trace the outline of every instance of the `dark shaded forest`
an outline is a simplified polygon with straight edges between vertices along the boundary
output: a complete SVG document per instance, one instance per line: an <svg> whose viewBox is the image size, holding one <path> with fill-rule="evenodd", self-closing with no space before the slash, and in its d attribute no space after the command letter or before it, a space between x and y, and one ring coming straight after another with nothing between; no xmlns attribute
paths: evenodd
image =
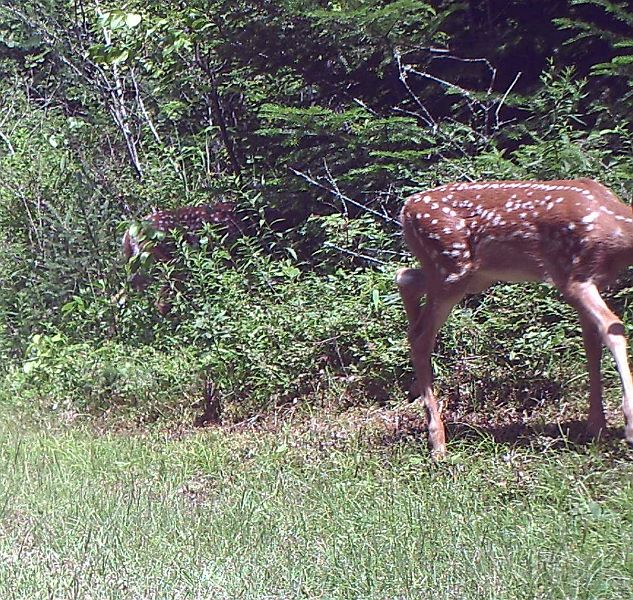
<svg viewBox="0 0 633 600"><path fill-rule="evenodd" d="M266 1L109 2L85 0L0 2L0 241L0 351L7 395L55 409L107 412L118 406L150 418L185 412L201 397L220 399L224 419L240 419L281 404L338 405L393 402L404 397L412 376L405 343L405 320L392 279L397 267L412 262L401 242L397 216L406 195L450 181L592 177L606 184L630 204L632 190L633 15L628 2L601 0L448 0ZM504 285L484 298L471 298L452 316L438 345L438 377L459 410L511 404L519 414L576 391L573 383L563 390L559 382L573 377L583 359L575 315L547 288ZM171 279L175 264L142 259L154 282L141 294L126 285L130 269L120 257L121 238L128 227L153 210L220 203L234 203L241 235L229 235L221 228L207 227L195 246L177 238L178 268L188 277ZM166 280L173 288L171 313L165 319L152 306ZM628 316L627 277L609 299Z"/></svg>

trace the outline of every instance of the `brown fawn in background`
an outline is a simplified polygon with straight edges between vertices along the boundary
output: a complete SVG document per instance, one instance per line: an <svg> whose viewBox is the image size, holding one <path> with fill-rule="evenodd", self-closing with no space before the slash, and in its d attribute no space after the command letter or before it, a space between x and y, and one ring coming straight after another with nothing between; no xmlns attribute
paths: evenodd
<svg viewBox="0 0 633 600"><path fill-rule="evenodd" d="M140 224L133 224L125 233L122 240L122 250L131 272L128 282L134 290L141 291L147 287L149 280L144 264L132 264L144 253L150 262L168 262L176 260L176 245L171 232L178 232L184 241L193 246L198 245L204 225L209 224L223 227L229 235L235 235L241 232L235 206L232 202L219 202L213 205L187 206L171 210L156 211L142 218ZM156 306L159 312L164 316L168 314L171 308L170 298L172 286L168 281L159 291ZM176 283L182 282L184 275L177 267L169 277Z"/></svg>
<svg viewBox="0 0 633 600"><path fill-rule="evenodd" d="M601 184L588 179L555 181L507 181L471 183L453 183L413 195L406 200L401 215L404 238L409 248L422 265L421 269L400 269L396 278L409 323L408 337L421 400L427 416L430 448L433 456L442 457L446 452L444 423L432 387L431 355L437 334L453 307L467 294L481 292L494 282L543 281L554 285L579 314L589 373L590 404L587 428L589 435L598 436L607 428L602 399L600 363L603 343L615 358L623 389L622 408L625 420L625 439L633 445L633 382L627 359L627 346L623 324L601 299L600 290L612 283L623 268L633 263L633 212L615 194ZM419 301L424 294L426 301L422 308Z"/></svg>

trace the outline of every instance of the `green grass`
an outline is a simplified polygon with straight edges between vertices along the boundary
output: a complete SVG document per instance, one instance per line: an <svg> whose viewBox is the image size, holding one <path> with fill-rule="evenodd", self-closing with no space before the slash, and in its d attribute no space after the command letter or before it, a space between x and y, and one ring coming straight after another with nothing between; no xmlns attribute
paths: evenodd
<svg viewBox="0 0 633 600"><path fill-rule="evenodd" d="M272 434L211 431L171 437L157 430L134 434L100 434L85 426L62 428L23 425L5 415L0 422L0 598L261 598L373 598L377 599L426 598L631 598L633 593L633 464L622 452L619 458L603 449L540 451L493 444L489 441L452 443L450 460L437 466L428 461L424 445L372 446L354 438L323 450L317 439L294 432Z"/></svg>

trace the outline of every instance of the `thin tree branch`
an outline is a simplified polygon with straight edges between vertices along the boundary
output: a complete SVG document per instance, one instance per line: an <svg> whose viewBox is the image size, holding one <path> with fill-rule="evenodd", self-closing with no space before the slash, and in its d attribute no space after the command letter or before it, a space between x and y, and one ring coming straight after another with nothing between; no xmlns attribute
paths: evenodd
<svg viewBox="0 0 633 600"><path fill-rule="evenodd" d="M10 155L14 155L15 151L8 136L6 136L1 130L0 132L0 139L5 142L6 146L7 144L8 150Z"/></svg>
<svg viewBox="0 0 633 600"><path fill-rule="evenodd" d="M502 125L499 119L499 113L511 91L514 87L522 75L522 72L518 71L514 79L506 90L499 102L495 111L495 131Z"/></svg>
<svg viewBox="0 0 633 600"><path fill-rule="evenodd" d="M374 263L383 266L391 264L376 258L361 254L351 250L326 241L323 246L331 248L359 259Z"/></svg>
<svg viewBox="0 0 633 600"><path fill-rule="evenodd" d="M355 200L344 194L335 186L334 188L326 186L309 175L290 166L290 170L296 175L302 178L312 185L327 192L342 201L357 207L368 213L373 215L385 221L399 225L399 221L388 215L375 210L356 200Z"/></svg>
<svg viewBox="0 0 633 600"><path fill-rule="evenodd" d="M425 106L409 85L407 79L407 74L409 71L409 65L403 65L401 61L401 56L399 52L395 52L395 56L399 72L399 77L405 88L423 113L423 115L415 115L422 118L422 119L433 131L435 133L437 129L437 124L426 107Z"/></svg>
<svg viewBox="0 0 633 600"><path fill-rule="evenodd" d="M196 45L194 49L195 63L200 69L209 79L210 92L207 98L208 103L219 130L221 139L228 156L231 167L234 175L240 177L241 173L241 167L236 155L234 142L229 132L222 107L216 76L216 71L210 67L208 58L203 58L201 52L200 46Z"/></svg>

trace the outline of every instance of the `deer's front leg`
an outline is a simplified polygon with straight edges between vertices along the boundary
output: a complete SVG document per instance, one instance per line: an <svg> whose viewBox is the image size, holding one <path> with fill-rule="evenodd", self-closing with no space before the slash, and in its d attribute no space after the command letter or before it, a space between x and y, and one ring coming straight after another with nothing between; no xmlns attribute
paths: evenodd
<svg viewBox="0 0 633 600"><path fill-rule="evenodd" d="M621 380L623 391L622 408L625 420L625 438L629 444L633 444L633 379L628 365L627 348L624 326L618 318L608 307L594 284L584 282L574 285L571 290L572 301L577 307L583 318L592 324L601 340L610 351L614 358ZM599 407L602 411L602 402Z"/></svg>

